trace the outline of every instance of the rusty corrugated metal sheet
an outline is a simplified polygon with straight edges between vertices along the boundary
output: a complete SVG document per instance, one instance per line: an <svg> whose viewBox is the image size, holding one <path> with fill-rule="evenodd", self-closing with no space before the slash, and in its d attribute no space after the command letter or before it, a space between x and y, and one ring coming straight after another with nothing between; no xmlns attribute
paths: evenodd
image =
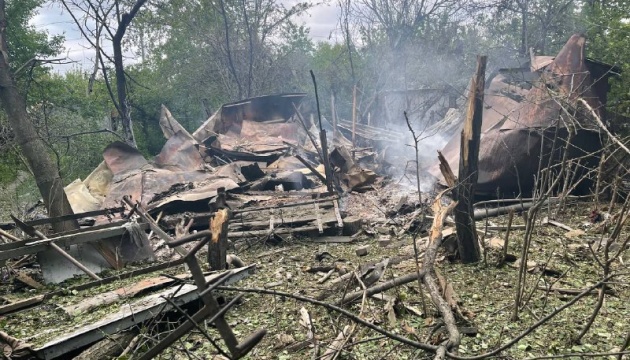
<svg viewBox="0 0 630 360"><path fill-rule="evenodd" d="M202 170L197 169L194 161L184 160L180 166L168 169L160 168L148 162L137 149L121 142L116 142L109 145L105 150L103 154L106 163L113 173L113 178L110 185L108 193L101 207L105 208L119 204L123 196L128 195L149 209L154 209L165 205L173 201L198 201L216 196L216 191L220 186L230 190L238 187L237 180L222 176L217 176ZM177 159L177 146L165 147L164 158ZM178 143L184 137L175 136L168 140ZM173 186L184 185L182 190L173 191ZM183 152L181 157L188 157L189 153ZM160 197L160 201L155 201L155 197ZM182 164L189 164L189 169Z"/></svg>
<svg viewBox="0 0 630 360"><path fill-rule="evenodd" d="M257 122L266 122L279 119L286 120L290 119L295 113L293 106L297 107L306 95L305 93L291 93L287 94L269 95L251 98L236 102L225 104L214 114L198 129L192 134L195 139L202 144L208 137L214 134L227 134L231 133L240 137L244 121Z"/></svg>
<svg viewBox="0 0 630 360"><path fill-rule="evenodd" d="M160 168L175 171L179 171L202 170L205 163L198 149L198 145L189 134L181 131L178 131L170 137L154 160L156 166Z"/></svg>
<svg viewBox="0 0 630 360"><path fill-rule="evenodd" d="M556 100L562 98L564 102L575 105L578 98L584 99L598 112L603 108L602 97L594 92L594 81L585 62L584 52L585 38L580 35L573 35L554 59L542 71L539 78L530 89L511 78L509 74L499 75L492 80L489 87L486 91L479 159L479 173L477 193L493 195L497 193L497 189L504 194L523 194L531 191L534 183L534 176L538 170L539 160L542 154L543 164L547 164L549 156L558 157L559 151L552 151L551 146L557 129L559 138L567 138L566 124L562 120L567 117L566 111L567 106ZM598 132L588 116L578 113L575 116L582 128L572 139L569 158L574 158L601 148ZM460 135L458 131L442 151L456 175L459 167ZM441 178L438 168L434 165L429 172Z"/></svg>

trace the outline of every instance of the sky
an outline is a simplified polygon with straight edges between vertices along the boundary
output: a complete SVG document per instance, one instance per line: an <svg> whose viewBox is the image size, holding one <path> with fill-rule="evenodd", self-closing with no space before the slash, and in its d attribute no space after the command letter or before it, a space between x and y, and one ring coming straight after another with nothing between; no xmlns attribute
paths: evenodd
<svg viewBox="0 0 630 360"><path fill-rule="evenodd" d="M81 34L70 15L57 3L47 3L39 9L39 13L31 19L31 24L40 30L46 30L50 36L59 35L65 35L65 50L62 56L67 58L71 63L54 65L53 69L58 72L63 73L75 68L90 69L93 65L94 51L90 46L88 41L82 38ZM335 41L340 37L337 28L337 22L339 10L336 6L336 2L329 0L325 0L320 4L316 5L306 13L295 19L310 28L310 35L314 42L325 41ZM288 7L297 0L281 0Z"/></svg>

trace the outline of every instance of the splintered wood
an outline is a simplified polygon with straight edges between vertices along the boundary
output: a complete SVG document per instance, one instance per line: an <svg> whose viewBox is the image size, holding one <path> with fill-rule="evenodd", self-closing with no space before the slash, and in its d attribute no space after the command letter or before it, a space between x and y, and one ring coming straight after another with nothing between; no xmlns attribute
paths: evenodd
<svg viewBox="0 0 630 360"><path fill-rule="evenodd" d="M228 233L228 223L230 214L228 209L220 209L216 211L214 216L210 219L211 241L208 245L208 252L207 256L210 267L215 270L221 270L226 268L226 261L228 241L227 239Z"/></svg>
<svg viewBox="0 0 630 360"><path fill-rule="evenodd" d="M210 229L212 232L212 242L217 244L223 231L223 226L229 219L229 214L227 209L221 209L216 212L214 217L211 218L210 223Z"/></svg>

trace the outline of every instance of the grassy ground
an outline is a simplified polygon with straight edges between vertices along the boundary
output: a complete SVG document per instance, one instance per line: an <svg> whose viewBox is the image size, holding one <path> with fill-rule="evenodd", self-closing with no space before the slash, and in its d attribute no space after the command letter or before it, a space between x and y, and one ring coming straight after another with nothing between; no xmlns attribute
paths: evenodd
<svg viewBox="0 0 630 360"><path fill-rule="evenodd" d="M33 179L26 171L19 170L16 178L9 183L0 185L0 222L11 221L10 214L21 214L31 205L35 203L40 196Z"/></svg>
<svg viewBox="0 0 630 360"><path fill-rule="evenodd" d="M459 326L476 329L477 335L464 335L459 350L460 356L471 356L484 353L505 343L527 329L540 319L571 300L574 296L538 289L552 284L557 288L581 290L599 281L603 272L588 248L588 243L602 238L591 227L582 234L571 234L555 226L539 224L534 231L525 291L526 303L516 321L511 321L518 270L513 264L496 267L500 250L488 249L486 261L471 266L448 262L446 254L438 255L437 267L456 292L464 318L458 318ZM315 244L307 238L288 238L279 247L257 243L237 253L248 264L257 263L257 273L235 285L250 288L264 288L272 283L282 283L272 289L309 297L315 296L328 285L317 282L324 275L305 272L306 267L321 264L314 259L316 254L325 251L335 256L322 264L336 263L351 269L386 258L403 258L414 252L406 244L382 249L376 244L380 229L398 226L386 220L380 208L386 208L396 200L387 190L349 200L355 205L348 208L349 213L364 212L368 230L374 230L374 235L363 235L351 244ZM615 277L611 284L614 294L606 296L604 304L591 329L580 343L573 341L592 313L597 295L588 295L500 354L500 358L521 359L539 356L574 353L569 358L580 359L580 354L616 351L622 346L630 328L629 275ZM303 306L309 313L315 326L315 335L322 354L344 326L352 324L348 319L320 307L283 297L248 293L241 304L229 311L227 317L239 339L259 328L267 329L267 335L247 358L254 359L315 359L313 345L298 348L291 346L306 339L307 331L300 323L300 310ZM369 299L362 305L359 301L345 308L390 332L418 341L438 344L446 338L439 315L426 294L427 314L416 314L409 309L422 310L422 294L415 282L389 290L386 294L397 300L393 307L381 300ZM25 312L0 320L0 326L7 332L27 337L36 332L46 332L46 327L67 328L77 326L77 320L62 320L53 303L69 304L103 291L121 286L122 282L99 289L92 289L59 297L32 312ZM358 324L340 356L341 359L425 359L434 356L387 338ZM160 359L210 359L217 353L200 333L194 331L161 355ZM572 205L555 219L575 229L581 228L588 219L592 204L581 203ZM383 281L416 271L414 260L405 260L388 268ZM524 230L512 230L508 253L520 256ZM624 272L629 252L624 250L614 265L615 271ZM362 245L370 245L370 253L365 257L357 257L355 248ZM86 317L85 321L116 308L119 303L107 308L102 308ZM506 225L507 219L503 216L491 219L493 225ZM333 303L343 295L341 290L326 300ZM523 225L523 219L516 215L513 225ZM494 231L492 236L502 238L506 234L501 231ZM411 244L411 238L407 235L397 239ZM280 249L285 250L260 257L264 253ZM210 335L218 339L218 334L210 328ZM9 296L29 296L33 293L15 294ZM624 228L622 239L630 233ZM485 224L478 223L481 230Z"/></svg>

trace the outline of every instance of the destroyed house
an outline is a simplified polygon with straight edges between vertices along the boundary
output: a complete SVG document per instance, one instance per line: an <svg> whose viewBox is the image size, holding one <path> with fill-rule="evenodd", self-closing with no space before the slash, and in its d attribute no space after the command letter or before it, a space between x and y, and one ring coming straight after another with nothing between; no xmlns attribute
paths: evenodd
<svg viewBox="0 0 630 360"><path fill-rule="evenodd" d="M586 37L574 34L556 56L532 56L529 68L503 69L486 81L479 155L479 170L476 194L492 196L514 196L530 194L535 185L535 175L539 172L539 168L556 167L564 160L576 167L575 175L578 180L591 169L596 169L602 145L598 121L607 117L605 107L609 88L608 79L621 71L616 67L585 58ZM460 144L460 133L458 129L443 149L443 154L456 175L459 168ZM591 181L586 178L578 185L578 190L587 191ZM431 174L441 179L439 167L436 162L429 170Z"/></svg>

